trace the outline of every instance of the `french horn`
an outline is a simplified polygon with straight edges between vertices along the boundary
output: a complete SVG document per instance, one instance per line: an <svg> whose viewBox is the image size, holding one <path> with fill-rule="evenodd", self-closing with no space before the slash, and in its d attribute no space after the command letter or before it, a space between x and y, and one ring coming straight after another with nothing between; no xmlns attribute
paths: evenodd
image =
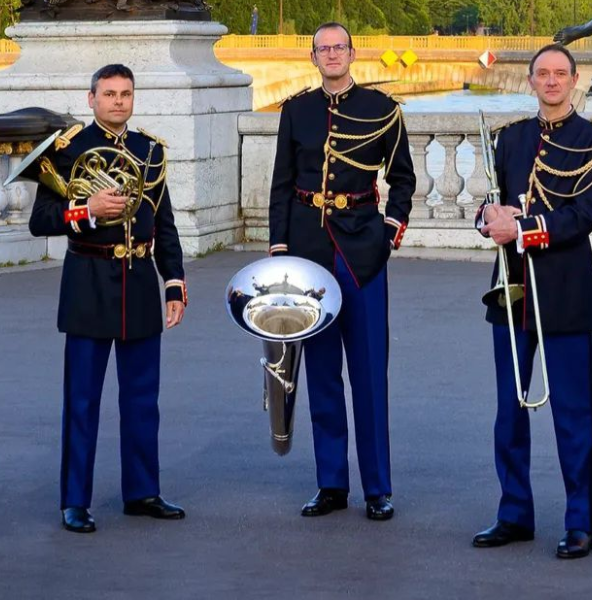
<svg viewBox="0 0 592 600"><path fill-rule="evenodd" d="M148 171L155 142L151 142L148 158L140 163L127 151L112 147L99 147L90 149L80 154L72 167L67 179L59 173L48 150L61 133L60 129L41 143L26 157L8 177L3 185L7 185L17 180L32 180L42 183L62 197L74 203L84 203L91 196L101 190L115 188L120 195L129 197L122 214L115 218L97 218L97 224L103 226L114 226L129 223L140 207L145 192L159 184L162 180L161 175L153 182L147 183Z"/></svg>
<svg viewBox="0 0 592 600"><path fill-rule="evenodd" d="M329 271L317 264L302 258L284 256L261 259L243 268L230 281L226 290L226 307L231 320L247 333L263 341L264 358L259 359L264 371L263 408L269 412L272 449L279 455L286 455L291 449L298 375L303 341L319 333L335 320L341 307L342 297L338 283Z"/></svg>

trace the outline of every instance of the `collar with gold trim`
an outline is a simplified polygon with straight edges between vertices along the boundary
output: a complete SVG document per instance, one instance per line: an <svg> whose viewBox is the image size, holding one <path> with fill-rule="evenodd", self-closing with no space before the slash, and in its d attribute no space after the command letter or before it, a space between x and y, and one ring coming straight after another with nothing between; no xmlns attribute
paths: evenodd
<svg viewBox="0 0 592 600"><path fill-rule="evenodd" d="M94 123L103 133L104 137L109 140L112 140L115 145L121 144L127 138L128 132L128 126L129 125L125 124L124 129L120 133L116 133L111 130L99 122L95 119Z"/></svg>
<svg viewBox="0 0 592 600"><path fill-rule="evenodd" d="M569 121L577 114L572 104L568 113L556 119L549 120L544 118L539 111L537 114L538 121L541 128L549 130L560 128Z"/></svg>
<svg viewBox="0 0 592 600"><path fill-rule="evenodd" d="M350 78L350 82L346 87L341 90L337 92L331 92L326 89L323 84L322 89L324 97L329 100L332 105L337 104L341 101L347 99L352 89L355 85L354 79Z"/></svg>

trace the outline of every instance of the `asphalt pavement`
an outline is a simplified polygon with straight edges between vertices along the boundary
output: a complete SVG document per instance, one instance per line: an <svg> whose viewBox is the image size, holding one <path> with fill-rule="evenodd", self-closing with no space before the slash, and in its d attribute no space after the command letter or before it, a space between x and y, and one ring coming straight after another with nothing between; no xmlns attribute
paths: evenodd
<svg viewBox="0 0 592 600"><path fill-rule="evenodd" d="M277 457L270 448L267 416L262 410L261 342L242 333L226 316L223 298L226 284L237 270L263 254L223 251L187 263L190 302L183 325L164 334L161 392L161 479L163 495L187 509L185 521L165 522L123 515L120 492L119 443L116 376L111 363L104 389L92 511L99 527L95 534L81 535L62 531L58 507L63 336L55 329L60 268L0 270L0 600L73 600L342 599L391 598L396 600L521 598L543 600L589 594L592 588L592 558L560 562L553 553L563 530L564 494L548 406L532 414L533 436L532 477L537 513L536 540L497 549L472 549L471 535L495 521L499 489L493 465L492 439L495 399L491 335L480 299L489 282L491 264L393 258L389 263L390 309L390 411L395 517L390 522L367 521L352 438L350 451L352 489L349 509L318 518L301 518L300 506L317 492L304 371L301 375L293 449L286 457Z"/></svg>

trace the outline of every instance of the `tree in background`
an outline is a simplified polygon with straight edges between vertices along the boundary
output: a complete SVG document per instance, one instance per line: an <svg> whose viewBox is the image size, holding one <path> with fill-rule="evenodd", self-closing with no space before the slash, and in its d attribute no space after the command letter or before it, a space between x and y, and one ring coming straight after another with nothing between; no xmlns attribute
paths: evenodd
<svg viewBox="0 0 592 600"><path fill-rule="evenodd" d="M17 9L20 4L20 0L0 0L0 38L6 38L5 29L15 23L17 15Z"/></svg>

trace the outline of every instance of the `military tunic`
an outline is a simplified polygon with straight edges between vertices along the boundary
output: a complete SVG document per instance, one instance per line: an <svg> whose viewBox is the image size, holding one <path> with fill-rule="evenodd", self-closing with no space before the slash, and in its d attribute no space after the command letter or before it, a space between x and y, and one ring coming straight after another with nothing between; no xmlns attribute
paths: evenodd
<svg viewBox="0 0 592 600"><path fill-rule="evenodd" d="M399 105L384 93L353 85L338 94L330 94L322 88L294 97L284 104L281 115L270 201L270 252L288 254L309 259L333 271L336 248L345 260L360 287L365 285L379 272L390 255L391 245L399 246L408 221L415 181L406 132ZM384 217L379 213L376 180L379 168L384 163L390 189ZM330 201L344 194L350 206L340 209L329 203L323 210L301 200L306 193L310 196L320 192Z"/></svg>
<svg viewBox="0 0 592 600"><path fill-rule="evenodd" d="M520 208L518 196L531 190L533 201L529 204L527 217L519 220L526 250L532 256L536 275L543 330L547 333L571 333L592 331L592 252L588 236L592 231L592 188L586 189L592 182L592 171L584 169L592 159L592 124L572 110L567 116L555 122L549 122L539 117L514 123L500 132L496 150L496 164L502 204ZM535 328L532 298L525 257L517 252L516 242L506 244L511 283L524 283L526 306L522 300L514 304L514 320L532 332ZM506 309L495 305L487 310L487 320L492 323L507 324ZM498 268L496 262L491 285L497 280ZM583 172L578 175L560 176L557 171L572 173ZM477 216L478 221L486 204L483 204ZM531 173L536 178L531 185Z"/></svg>
<svg viewBox="0 0 592 600"><path fill-rule="evenodd" d="M146 258L132 258L132 269L128 268L128 259L105 258L91 255L93 246L110 247L125 243L125 231L122 225L91 227L85 207L82 219L67 222L68 216L75 206L44 185L39 185L30 220L30 230L34 236L53 236L66 235L70 241L81 246L87 245L90 255L71 250L66 253L63 269L58 315L58 327L61 332L94 338L131 340L149 337L162 332L162 311L157 273L149 252ZM152 244L157 270L164 279L166 300L185 300L185 289L182 253L165 178L159 184L144 193L148 197L141 202L132 225L134 244L145 242ZM54 151L51 156L59 173L68 181L75 161L85 151L99 147L117 148L129 152L137 161L148 182L155 182L163 170L164 149L161 143L154 144L148 169L144 164L150 152L151 139L148 135L126 130L118 136L94 122L74 137L66 147Z"/></svg>

